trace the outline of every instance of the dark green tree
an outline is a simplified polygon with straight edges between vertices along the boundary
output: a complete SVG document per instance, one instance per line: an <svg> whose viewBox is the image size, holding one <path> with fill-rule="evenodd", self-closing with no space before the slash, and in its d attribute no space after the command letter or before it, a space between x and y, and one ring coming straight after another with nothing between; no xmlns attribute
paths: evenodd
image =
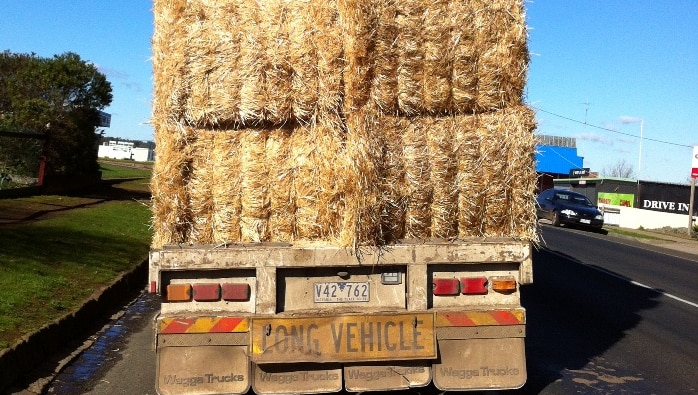
<svg viewBox="0 0 698 395"><path fill-rule="evenodd" d="M0 54L0 131L7 133L18 133L46 135L41 154L46 157L47 169L49 173L69 175L90 174L97 170L96 144L98 140L99 112L112 102L112 86L94 64L82 60L79 55L69 52L49 58L38 57L34 54L17 54L5 51ZM1 152L17 149L17 141L25 139L8 139L16 142L0 145L0 157L12 157L12 152Z"/></svg>

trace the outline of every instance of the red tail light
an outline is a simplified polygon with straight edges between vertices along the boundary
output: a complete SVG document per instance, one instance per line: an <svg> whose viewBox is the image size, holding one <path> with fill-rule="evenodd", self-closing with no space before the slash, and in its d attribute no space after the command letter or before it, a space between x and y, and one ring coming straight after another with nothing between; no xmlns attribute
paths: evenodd
<svg viewBox="0 0 698 395"><path fill-rule="evenodd" d="M461 278L461 290L464 295L483 295L488 293L488 281L486 277L474 277L470 278Z"/></svg>
<svg viewBox="0 0 698 395"><path fill-rule="evenodd" d="M251 292L250 291L250 285L246 283L225 283L221 284L222 296L223 300L230 301L246 301L250 299Z"/></svg>
<svg viewBox="0 0 698 395"><path fill-rule="evenodd" d="M220 300L221 296L221 289L220 284L216 283L198 283L193 285L193 299L196 301L216 301Z"/></svg>
<svg viewBox="0 0 698 395"><path fill-rule="evenodd" d="M451 279L433 279L433 294L437 296L441 296L458 295L460 292L460 280L453 278Z"/></svg>

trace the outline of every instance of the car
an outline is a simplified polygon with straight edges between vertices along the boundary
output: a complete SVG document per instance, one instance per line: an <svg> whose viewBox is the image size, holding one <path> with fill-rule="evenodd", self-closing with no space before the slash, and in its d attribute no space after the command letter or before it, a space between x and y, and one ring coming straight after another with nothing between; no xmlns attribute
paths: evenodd
<svg viewBox="0 0 698 395"><path fill-rule="evenodd" d="M596 229L602 229L604 222L603 213L596 207L591 202L587 197L582 194L568 190L552 188L541 192L536 199L536 214L538 219L547 219L551 221L554 226L567 225L572 225L586 227Z"/></svg>

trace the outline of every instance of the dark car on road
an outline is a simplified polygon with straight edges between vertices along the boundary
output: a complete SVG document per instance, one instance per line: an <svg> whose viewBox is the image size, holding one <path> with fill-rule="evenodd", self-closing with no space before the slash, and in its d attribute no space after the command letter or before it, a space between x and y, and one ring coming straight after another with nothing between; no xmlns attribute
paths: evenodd
<svg viewBox="0 0 698 395"><path fill-rule="evenodd" d="M567 190L557 189L548 189L539 194L536 200L537 219L543 218L550 220L554 226L558 226L562 224L571 225L575 225L598 229L602 228L604 222L603 215L591 202L587 197L579 193Z"/></svg>

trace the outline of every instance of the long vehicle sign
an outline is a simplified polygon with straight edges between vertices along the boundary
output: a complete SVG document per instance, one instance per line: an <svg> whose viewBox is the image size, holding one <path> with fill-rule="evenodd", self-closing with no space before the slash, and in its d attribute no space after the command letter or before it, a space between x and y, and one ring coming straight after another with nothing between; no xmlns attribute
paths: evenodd
<svg viewBox="0 0 698 395"><path fill-rule="evenodd" d="M434 331L434 314L369 315L371 314L324 317L253 318L251 328L251 338L252 360L257 363L312 362L336 362L426 359L436 358L436 343Z"/></svg>

